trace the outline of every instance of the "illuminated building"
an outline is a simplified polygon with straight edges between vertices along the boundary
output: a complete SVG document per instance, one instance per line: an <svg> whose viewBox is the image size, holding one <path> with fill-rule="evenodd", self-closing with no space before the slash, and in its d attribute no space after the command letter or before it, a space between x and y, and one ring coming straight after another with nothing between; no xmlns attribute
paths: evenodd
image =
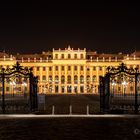
<svg viewBox="0 0 140 140"><path fill-rule="evenodd" d="M33 67L33 72L36 77L37 75L39 80L38 87L39 87L38 91L39 93L52 94L58 93L59 94L92 94L96 94L98 93L99 81L99 76L104 76L106 72L106 68L109 66L113 66L117 67L120 63L124 63L129 67L136 67L140 68L140 52L135 52L131 54L121 54L123 53L115 54L99 54L96 52L86 51L86 49L74 49L69 46L63 50L59 49L58 50L54 49L53 50L52 52L42 52L42 54L29 54L31 55L25 54L9 55L5 53L1 52L0 55L0 65L1 67L5 67L9 66L10 67L16 63L18 61L22 66L27 67ZM8 89L7 90L7 92L11 92Z"/></svg>

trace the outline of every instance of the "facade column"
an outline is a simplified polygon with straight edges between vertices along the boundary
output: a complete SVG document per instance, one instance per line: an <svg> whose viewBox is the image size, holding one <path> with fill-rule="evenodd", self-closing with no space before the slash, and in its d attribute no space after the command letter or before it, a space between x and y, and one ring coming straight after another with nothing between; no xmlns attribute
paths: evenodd
<svg viewBox="0 0 140 140"><path fill-rule="evenodd" d="M78 72L78 83L77 90L79 94L80 92L80 66L78 64L77 68Z"/></svg>
<svg viewBox="0 0 140 140"><path fill-rule="evenodd" d="M56 65L52 66L52 93L55 93L55 66Z"/></svg>
<svg viewBox="0 0 140 140"><path fill-rule="evenodd" d="M84 65L84 93L87 93L87 87L86 74L86 65Z"/></svg>
<svg viewBox="0 0 140 140"><path fill-rule="evenodd" d="M92 78L93 77L92 72L92 67L90 67L90 85L89 86L90 90L90 94L93 93L93 89L91 89L91 85L93 85Z"/></svg>
<svg viewBox="0 0 140 140"><path fill-rule="evenodd" d="M39 68L40 78L40 93L44 92L43 91L43 87L42 78L42 67Z"/></svg>
<svg viewBox="0 0 140 140"><path fill-rule="evenodd" d="M58 66L58 71L59 83L58 87L59 89L58 93L60 94L61 92L61 66L62 65Z"/></svg>
<svg viewBox="0 0 140 140"><path fill-rule="evenodd" d="M65 93L67 93L67 66L64 66L65 74L65 84L64 85L65 89Z"/></svg>
<svg viewBox="0 0 140 140"><path fill-rule="evenodd" d="M74 66L72 64L71 69L71 76L72 84L71 82L72 90L72 94L74 94Z"/></svg>
<svg viewBox="0 0 140 140"><path fill-rule="evenodd" d="M98 93L98 89L99 81L99 67L100 66L96 67L96 73L97 71L96 75L97 79L96 77L97 81L96 84L95 93Z"/></svg>

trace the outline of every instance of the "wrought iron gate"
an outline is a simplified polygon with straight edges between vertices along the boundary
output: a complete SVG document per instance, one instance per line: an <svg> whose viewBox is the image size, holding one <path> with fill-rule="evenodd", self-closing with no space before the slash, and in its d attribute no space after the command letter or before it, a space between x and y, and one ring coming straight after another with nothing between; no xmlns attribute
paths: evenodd
<svg viewBox="0 0 140 140"><path fill-rule="evenodd" d="M16 65L12 66L12 68L8 68L10 67L5 68L1 67L0 70L0 106L1 104L0 112L4 114L5 113L28 113L37 110L38 105L37 102L37 84L38 82L37 77L34 76L32 72L32 68L26 68L28 67L23 68L17 61Z"/></svg>
<svg viewBox="0 0 140 140"><path fill-rule="evenodd" d="M130 112L134 110L135 112L135 114L137 114L139 110L140 100L140 74L137 67L135 68L127 68L125 64L123 62L120 66L116 67L109 67L108 66L106 75L103 78L101 75L100 80L100 106L101 112L109 112L115 110L119 110L128 111Z"/></svg>

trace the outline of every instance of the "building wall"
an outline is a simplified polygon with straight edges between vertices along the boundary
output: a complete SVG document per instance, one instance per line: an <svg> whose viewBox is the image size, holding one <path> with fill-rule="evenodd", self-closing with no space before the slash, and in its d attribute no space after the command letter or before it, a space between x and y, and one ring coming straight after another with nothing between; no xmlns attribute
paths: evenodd
<svg viewBox="0 0 140 140"><path fill-rule="evenodd" d="M11 66L17 62L15 61L19 61L22 66L27 67L33 67L33 72L35 76L38 76L39 81L38 85L39 89L38 93L53 94L57 93L60 94L91 94L98 94L99 78L99 76L104 76L106 72L106 68L109 66L113 66L117 67L120 63L124 62L128 67L135 67L140 65L140 60L135 58L136 59L129 59L124 57L124 58L120 60L115 59L111 59L110 56L107 60L103 59L105 58L87 59L87 54L86 49L80 50L81 49L75 50L72 48L68 47L67 49L63 50L60 49L58 50L53 49L52 54L52 60L48 61L48 60L41 59L37 61L36 59L31 60L30 58L27 60L23 60L25 59L20 60L12 59L8 61L4 60L0 60L0 65L5 66L3 67L10 66Z"/></svg>

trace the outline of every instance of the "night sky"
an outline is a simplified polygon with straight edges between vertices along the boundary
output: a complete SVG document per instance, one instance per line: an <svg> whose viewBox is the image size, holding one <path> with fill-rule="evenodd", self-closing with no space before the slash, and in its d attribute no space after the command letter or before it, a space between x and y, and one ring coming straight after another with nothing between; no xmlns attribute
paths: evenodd
<svg viewBox="0 0 140 140"><path fill-rule="evenodd" d="M139 4L126 1L120 3L113 0L107 3L102 1L92 2L85 2L79 1L75 2L69 1L56 3L56 2L27 1L23 1L18 2L11 0L9 1L5 0L2 2L0 2L0 50L12 53L36 53L44 51L52 50L52 48L60 48L64 49L66 47L70 44L74 49L81 48L87 48L87 50L91 50L96 51L100 53L111 53L117 52L130 53L136 50L140 50L140 11Z"/></svg>

